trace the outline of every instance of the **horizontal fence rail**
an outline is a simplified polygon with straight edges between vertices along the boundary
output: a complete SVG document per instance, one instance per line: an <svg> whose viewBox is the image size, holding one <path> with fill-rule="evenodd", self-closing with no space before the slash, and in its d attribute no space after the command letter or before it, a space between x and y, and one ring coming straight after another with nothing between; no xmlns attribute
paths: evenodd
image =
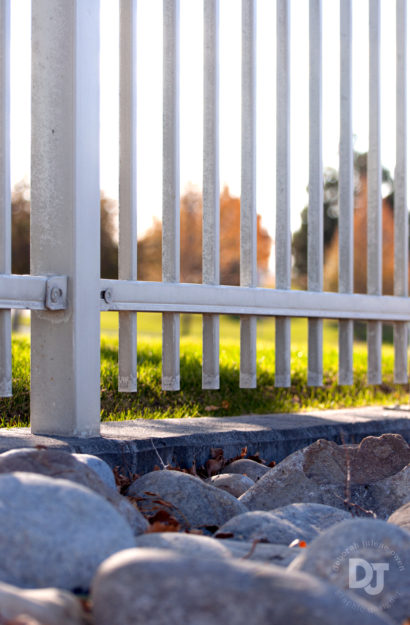
<svg viewBox="0 0 410 625"><path fill-rule="evenodd" d="M270 316L282 316L310 318L371 320L390 321L410 321L410 303L408 299L392 296L383 296L383 306L381 311L379 297L368 295L286 290L245 287L163 283L153 282L139 282L108 280L101 280L101 310L121 311L126 310L145 312L167 312Z"/></svg>
<svg viewBox="0 0 410 625"><path fill-rule="evenodd" d="M119 10L119 279L100 279L99 210L99 0L39 0L32 3L32 86L31 275L11 274L10 109L10 0L0 0L0 397L11 396L11 309L31 309L32 378L31 383L32 430L36 433L88 436L99 434L100 311L119 312L119 392L137 392L137 312L162 313L162 389L174 392L180 389L180 313L203 315L202 386L206 389L219 389L220 314L240 316L240 388L254 388L257 383L257 317L275 317L275 387L291 386L291 319L308 319L308 386L320 386L323 381L323 318L339 321L339 384L353 384L354 321L367 321L368 381L376 385L382 381L382 323L394 324L394 382L408 383L408 327L410 320L408 289L407 122L407 0L396 0L396 155L394 211L394 295L383 295L381 107L381 1L368 0L369 68L369 130L367 218L367 294L354 294L354 272L353 35L353 0L340 0L340 116L338 226L339 258L338 292L324 292L322 64L326 52L322 36L322 0L310 0L307 30L309 37L309 93L306 103L309 108L309 200L307 212L307 290L292 290L291 207L291 70L291 0L276 0L276 23L271 25L276 37L276 67L271 75L276 82L276 145L272 152L272 177L276 177L276 251L276 288L259 287L257 259L257 80L258 22L258 0L241 0L241 120L240 286L220 285L220 82L221 30L220 9L223 0L203 0L203 147L202 284L180 283L180 11L180 0L163 0L162 237L162 283L137 280L137 211L138 181L137 72L138 0L120 0Z"/></svg>

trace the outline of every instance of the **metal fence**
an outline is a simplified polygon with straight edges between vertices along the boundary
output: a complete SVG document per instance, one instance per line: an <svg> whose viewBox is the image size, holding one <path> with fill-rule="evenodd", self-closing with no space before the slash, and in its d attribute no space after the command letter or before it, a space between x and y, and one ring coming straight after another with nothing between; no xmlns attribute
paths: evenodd
<svg viewBox="0 0 410 625"><path fill-rule="evenodd" d="M9 154L10 34L10 0L0 1L0 397L12 394L10 308L31 309L31 420L33 432L66 435L96 435L99 430L100 404L100 310L119 311L119 391L137 391L137 311L155 311L163 314L162 384L165 390L179 390L179 313L197 313L203 316L203 388L219 388L219 314L241 315L240 387L256 387L256 317L273 316L276 320L276 386L290 386L290 322L292 317L308 317L308 385L322 384L322 319L339 319L339 383L353 383L353 320L367 320L369 383L381 383L382 321L394 322L395 382L407 383L407 325L410 315L407 293L408 249L406 180L407 176L406 61L406 0L397 0L397 92L397 160L395 176L394 239L395 271L394 296L382 296L382 236L380 129L380 0L369 0L370 111L368 171L368 295L353 294L352 11L352 0L340 0L340 46L339 293L323 293L322 58L322 0L310 0L309 175L308 243L308 291L291 290L290 174L290 0L277 0L276 285L276 289L257 288L255 179L256 93L256 0L242 0L242 171L239 287L219 286L219 0L204 0L203 284L181 284L179 265L179 0L163 0L163 208L162 283L137 281L136 180L137 125L136 120L136 0L120 0L120 186L119 209L119 280L100 280L99 205L99 0L36 0L32 4L32 169L31 192L31 276L11 276L11 227Z"/></svg>

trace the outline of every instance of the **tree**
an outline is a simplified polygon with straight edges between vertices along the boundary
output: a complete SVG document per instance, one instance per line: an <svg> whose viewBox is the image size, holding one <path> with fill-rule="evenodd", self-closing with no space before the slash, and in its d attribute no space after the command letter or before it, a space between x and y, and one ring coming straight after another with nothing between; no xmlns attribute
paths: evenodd
<svg viewBox="0 0 410 625"><path fill-rule="evenodd" d="M30 274L30 186L25 179L15 185L12 194L12 272L18 274ZM118 277L117 264L118 266L117 255L118 246L115 235L116 203L101 192L101 200L100 204L101 210L101 276L105 278L114 278Z"/></svg>
<svg viewBox="0 0 410 625"><path fill-rule="evenodd" d="M326 168L323 175L324 185L323 221L324 227L324 250L326 251L332 239L337 226L338 208L338 172L332 168ZM293 264L293 269L295 280L301 288L306 288L307 284L307 253L308 231L308 208L306 205L301 214L301 228L293 234L292 242Z"/></svg>
<svg viewBox="0 0 410 625"><path fill-rule="evenodd" d="M200 283L202 279L202 195L194 189L190 189L181 198L180 222L181 234L181 282L193 282ZM221 239L220 245L221 257L221 284L239 284L240 210L240 199L230 195L226 187L221 195L220 221ZM15 186L12 196L12 272L19 273L30 273L30 188L25 180ZM101 277L114 279L118 278L118 262L117 209L116 202L101 193ZM138 279L152 281L162 281L162 223L156 219L152 226L138 242ZM260 282L268 271L268 264L271 246L271 238L261 224L261 217L257 215L257 259Z"/></svg>
<svg viewBox="0 0 410 625"><path fill-rule="evenodd" d="M192 187L182 196L180 206L180 250L181 282L187 282L202 283L202 195ZM239 285L240 279L240 199L231 195L227 186L221 194L220 203L220 280L221 284ZM138 279L161 281L161 275L162 223L156 220L152 227L138 242ZM261 217L257 215L257 261L260 283L268 271L268 265L272 241L268 233L261 225Z"/></svg>
<svg viewBox="0 0 410 625"><path fill-rule="evenodd" d="M367 154L355 153L354 158L354 274L354 292L365 293L367 288ZM324 203L323 207L324 215L324 284L325 290L332 291L338 290L338 172L334 170L326 169L324 175ZM382 201L383 239L383 290L385 294L392 293L393 287L393 250L394 230L393 207L393 194L391 193ZM294 272L296 281L300 287L306 288L307 274L307 206L301 213L302 223L301 227L293 236L292 248L294 256ZM384 167L382 173L382 180L391 192L393 186L391 175Z"/></svg>

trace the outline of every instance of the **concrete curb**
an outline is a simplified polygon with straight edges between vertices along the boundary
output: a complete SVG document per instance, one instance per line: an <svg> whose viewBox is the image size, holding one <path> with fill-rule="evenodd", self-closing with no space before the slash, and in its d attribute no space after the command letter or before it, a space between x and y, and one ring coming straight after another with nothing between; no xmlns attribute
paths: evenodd
<svg viewBox="0 0 410 625"><path fill-rule="evenodd" d="M321 438L339 442L359 442L363 437L391 432L401 434L410 444L410 406L390 408L377 407L267 415L251 415L219 418L214 417L154 420L141 419L130 421L106 422L101 424L101 436L93 438L69 438L31 435L29 428L0 429L0 452L19 447L34 447L38 445L64 449L73 452L94 454L105 460L111 467L120 466L131 472L142 474L152 470L155 465L168 464L177 464L182 467L189 467L195 459L198 466L203 465L209 457L210 448L222 447L226 458L235 457L246 445L250 454L259 452L261 457L268 461L279 461L291 453Z"/></svg>

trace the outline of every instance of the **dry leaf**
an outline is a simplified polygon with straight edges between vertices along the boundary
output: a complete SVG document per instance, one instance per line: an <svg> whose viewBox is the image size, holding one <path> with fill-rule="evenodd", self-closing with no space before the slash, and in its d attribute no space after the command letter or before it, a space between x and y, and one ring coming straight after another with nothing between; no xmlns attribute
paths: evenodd
<svg viewBox="0 0 410 625"><path fill-rule="evenodd" d="M215 538L222 539L227 539L235 537L233 536L235 535L231 532L220 532L215 535Z"/></svg>
<svg viewBox="0 0 410 625"><path fill-rule="evenodd" d="M168 511L164 510L159 510L155 515L149 518L150 525L146 533L169 532L177 532L181 530L181 526L175 517L171 515Z"/></svg>
<svg viewBox="0 0 410 625"><path fill-rule="evenodd" d="M219 410L219 406L211 405L209 405L205 407L205 411L214 411Z"/></svg>

